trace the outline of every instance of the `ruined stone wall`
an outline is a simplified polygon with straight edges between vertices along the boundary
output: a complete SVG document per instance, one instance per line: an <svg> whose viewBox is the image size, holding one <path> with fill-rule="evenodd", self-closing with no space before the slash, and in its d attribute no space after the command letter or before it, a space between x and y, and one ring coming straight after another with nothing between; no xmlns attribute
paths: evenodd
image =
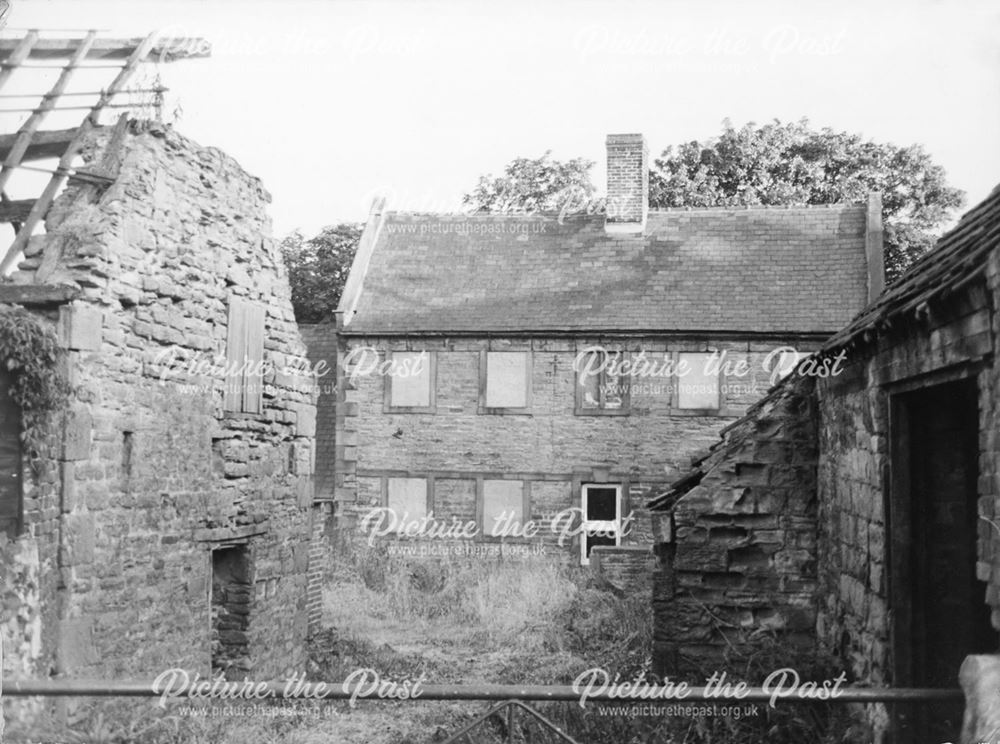
<svg viewBox="0 0 1000 744"><path fill-rule="evenodd" d="M58 562L60 483L58 461L60 443L56 433L60 414L52 414L48 421L50 429L42 434L36 459L23 456L21 474L25 531L13 542L0 531L0 636L4 645L3 673L9 677L30 676L36 674L46 674L55 667L55 647L57 643L57 605L55 600L60 582ZM50 318L42 318L54 329L55 322Z"/></svg>
<svg viewBox="0 0 1000 744"><path fill-rule="evenodd" d="M819 385L822 416L820 431L821 462L818 480L820 504L820 562L824 589L818 627L819 636L845 661L855 677L880 684L888 681L889 628L887 621L887 577L885 561L885 501L883 495L883 470L888 464L887 438L888 430L887 401L884 390L866 387L867 377L863 368L853 365L833 383Z"/></svg>
<svg viewBox="0 0 1000 744"><path fill-rule="evenodd" d="M559 339L407 339L346 337L342 345L341 362L362 347L376 349L384 360L386 352L426 350L434 355L436 371L434 412L410 413L386 412L384 377L373 373L342 381L337 419L337 501L341 514L358 517L384 502L387 478L416 477L432 480L434 516L438 518L476 519L477 479L515 479L530 483L531 519L539 524L550 543L555 541L549 527L557 512L580 505L580 484L602 482L623 484L625 512L633 511L632 533L625 543L650 545L649 521L642 509L649 496L667 485L689 463L692 455L715 441L718 430L761 397L770 385L763 361L780 343L666 341L662 337L619 342L601 338ZM661 361L675 353L725 349L728 361L746 360L750 371L746 376L723 378L724 400L718 415L704 415L678 409L674 395L677 380L663 377L634 379L629 415L576 415L574 362L579 350L592 346L641 352ZM527 413L480 413L480 354L482 350L531 352L531 404Z"/></svg>
<svg viewBox="0 0 1000 744"><path fill-rule="evenodd" d="M993 363L983 369L979 377L980 438L979 443L979 514L983 517L978 524L977 559L976 571L978 579L987 583L986 602L992 607L991 621L994 628L1000 629L1000 530L993 527L987 520L1000 524L1000 367L993 357ZM995 311L1000 305L1000 251L993 250L988 259L985 274L985 306L988 310L988 319L985 327L979 331L991 337L991 351L1000 335L1000 315Z"/></svg>
<svg viewBox="0 0 1000 744"><path fill-rule="evenodd" d="M279 248L270 236L266 190L223 152L199 146L167 128L134 126L125 139L121 174L102 195L86 184L70 186L49 211L46 235L33 240L14 278L19 283L66 283L81 287L81 297L60 309L58 324L68 377L75 390L62 431L58 467L46 469L35 488L57 490L58 502L27 511L24 541L40 538L58 524L62 543L38 542L39 561L59 585L42 591L43 618L50 607L59 615L53 651L57 671L85 677L145 677L175 665L206 673L210 670L212 550L244 545L250 560L250 613L246 636L251 663L239 672L263 678L303 666L315 427L314 382L306 371L305 348L295 324ZM237 298L261 307L264 372L261 412L236 412L224 403L227 385L235 384L225 365L233 308Z"/></svg>
<svg viewBox="0 0 1000 744"><path fill-rule="evenodd" d="M822 603L817 625L820 639L847 662L854 676L871 684L893 684L890 611L891 605L887 506L892 443L903 435L890 430L890 392L909 390L971 375L979 391L979 514L992 520L998 512L996 415L997 373L991 359L998 320L992 310L998 297L997 256L991 255L984 281L969 284L961 293L934 302L931 313L894 322L891 332L849 351L844 373L817 385L821 417L818 492L820 508L819 552ZM990 583L984 601L993 606L993 625L1000 629L1000 562L997 558L997 532L984 520L979 523L977 578Z"/></svg>
<svg viewBox="0 0 1000 744"><path fill-rule="evenodd" d="M816 413L810 377L797 377L789 380L729 429L701 466L701 481L652 516L659 564L654 579L654 667L659 673L674 674L718 669L727 651L737 649L750 633L761 628L779 632L787 644L812 645L816 615L814 600L816 588Z"/></svg>

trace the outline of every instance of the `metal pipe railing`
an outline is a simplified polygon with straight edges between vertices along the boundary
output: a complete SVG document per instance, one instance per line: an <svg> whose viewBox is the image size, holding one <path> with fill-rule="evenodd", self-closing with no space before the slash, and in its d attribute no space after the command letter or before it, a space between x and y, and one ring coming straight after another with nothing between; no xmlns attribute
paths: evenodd
<svg viewBox="0 0 1000 744"><path fill-rule="evenodd" d="M587 692L586 702L615 703L661 702L680 703L769 703L773 700L779 703L893 703L926 701L963 700L961 689L877 688L845 687L828 699L804 698L794 695L775 695L774 691L760 687L748 688L738 696L722 695L694 686L682 698L674 695L628 697L606 691ZM495 701L514 700L539 702L552 701L580 702L581 692L570 686L526 685L421 685L418 693L409 698L416 701L471 700ZM98 680L52 680L9 679L2 682L2 694L6 696L27 696L160 697L164 695L163 689L157 689L152 681L113 682ZM360 694L354 684L342 682L315 682L301 683L298 691L288 689L288 681L248 682L227 681L226 685L252 689L257 697L236 694L184 693L167 698L232 699L385 700L398 702L400 698L381 698L374 694Z"/></svg>

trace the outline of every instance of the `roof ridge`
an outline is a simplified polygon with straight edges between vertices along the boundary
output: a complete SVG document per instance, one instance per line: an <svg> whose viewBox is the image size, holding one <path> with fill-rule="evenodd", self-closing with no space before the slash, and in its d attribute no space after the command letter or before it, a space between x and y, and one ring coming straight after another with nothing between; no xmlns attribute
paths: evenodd
<svg viewBox="0 0 1000 744"><path fill-rule="evenodd" d="M847 207L867 208L866 202L831 202L823 204L768 205L736 205L714 206L700 206L696 207L688 206L648 208L650 213L663 212L708 211L720 212L725 211L742 211L763 210L788 211L804 209L811 210L823 210Z"/></svg>
<svg viewBox="0 0 1000 744"><path fill-rule="evenodd" d="M387 210L386 216L395 216L421 218L431 218L484 219L501 217L502 218L549 218L553 219L586 218L591 218L604 215L596 213L590 214L578 212L563 213L558 211L514 212L443 212L400 210Z"/></svg>
<svg viewBox="0 0 1000 744"><path fill-rule="evenodd" d="M542 210L531 212L447 212L404 210L387 210L386 216L428 219L432 218L479 219L493 219L497 218L520 219L532 218L571 219L590 219L604 216L602 212L564 212L557 210ZM704 206L649 207L648 213L711 212L778 211L789 211L803 210L822 211L850 207L864 209L868 206L863 202L831 202L824 204L767 205L726 205Z"/></svg>

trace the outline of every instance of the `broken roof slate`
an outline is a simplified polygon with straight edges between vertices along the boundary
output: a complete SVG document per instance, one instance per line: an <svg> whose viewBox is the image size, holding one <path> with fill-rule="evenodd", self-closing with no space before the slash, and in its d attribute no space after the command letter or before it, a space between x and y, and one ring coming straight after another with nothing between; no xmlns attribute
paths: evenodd
<svg viewBox="0 0 1000 744"><path fill-rule="evenodd" d="M643 236L607 235L603 215L571 216L560 221L556 215L425 215L388 212L371 256L355 314L344 330L353 334L485 333L559 331L830 333L843 325L865 304L867 284L865 249L866 206L835 205L826 207L708 209L651 211Z"/></svg>

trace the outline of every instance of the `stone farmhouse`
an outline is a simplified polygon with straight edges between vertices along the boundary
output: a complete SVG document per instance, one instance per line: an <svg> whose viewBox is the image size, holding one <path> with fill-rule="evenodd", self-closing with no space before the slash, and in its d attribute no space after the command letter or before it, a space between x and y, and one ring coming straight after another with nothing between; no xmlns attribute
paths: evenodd
<svg viewBox="0 0 1000 744"><path fill-rule="evenodd" d="M5 679L59 675L112 679L149 679L169 668L265 679L303 669L308 621L318 619L318 584L309 589L313 523L323 524L312 509L315 413L314 384L294 317L281 252L270 234L267 191L229 156L186 139L168 127L121 120L118 126L93 129L85 148L90 176L74 178L46 211L45 233L31 237L15 273L0 286L0 328L16 337L0 339L0 589ZM43 412L23 410L16 394L28 371L20 357L10 373L11 348L28 349L27 338L52 339L56 352L35 360L69 384L63 406Z"/></svg>
<svg viewBox="0 0 1000 744"><path fill-rule="evenodd" d="M677 674L719 658L754 630L773 629L787 647L823 648L837 656L857 685L954 689L966 656L1000 651L1000 444L997 419L1000 378L995 355L1000 295L1000 188L975 207L888 291L825 342L820 350L726 431L696 468L653 501L658 567L654 591L655 657L658 672ZM957 741L962 719L961 702L867 707L879 742ZM839 359L838 374L824 376L809 373Z"/></svg>
<svg viewBox="0 0 1000 744"><path fill-rule="evenodd" d="M382 201L373 206L337 314L338 391L334 415L318 414L335 423L333 474L320 480L319 499L335 499L339 523L415 538L445 535L500 555L542 543L552 554L641 577L649 559L649 519L640 516L649 496L661 492L717 434L766 392L777 369L789 367L798 352L813 352L883 289L880 202L795 208L648 209L648 149L641 134L608 136L607 213L547 214L417 214L389 211ZM444 525L472 527L445 532Z"/></svg>

